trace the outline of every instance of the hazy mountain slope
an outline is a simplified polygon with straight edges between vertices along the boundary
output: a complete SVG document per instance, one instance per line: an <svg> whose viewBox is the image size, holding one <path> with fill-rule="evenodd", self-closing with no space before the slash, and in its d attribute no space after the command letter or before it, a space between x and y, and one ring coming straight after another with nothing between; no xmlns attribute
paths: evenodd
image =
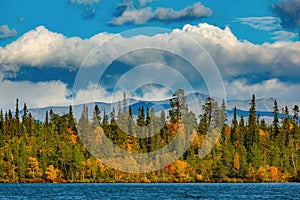
<svg viewBox="0 0 300 200"><path fill-rule="evenodd" d="M169 100L153 101L145 101L129 98L127 101L129 106L131 106L133 111L134 115L137 115L138 108L144 106L146 112L147 106L149 109L153 107L158 114L163 108L167 111L170 107ZM247 117L250 104L250 100L226 100L227 112L227 123L231 123L233 115L233 109L235 105L237 108L237 113L239 117L242 115ZM265 98L261 99L256 99L256 106L257 114L259 113L261 117L266 119L268 123L271 122L274 103L275 98ZM188 94L186 103L189 107L189 109L196 113L196 117L197 116L202 113L202 106L205 102L208 95L198 93ZM52 109L55 113L62 114L68 113L69 110L69 106L51 106L43 108L33 108L29 109L35 119L42 121L45 119L45 115L46 111ZM104 109L108 115L109 115L113 107L114 107L117 113L118 110L119 102L108 103L101 102L97 102L93 103L88 103L84 104L88 107L90 117L92 114L95 104L97 104L101 111L101 115L103 115ZM287 105L291 113L293 106L295 105L300 105L300 101L298 102L286 102L277 100L279 107L279 111ZM73 112L76 119L79 119L83 108L83 104L79 105L73 105ZM220 103L221 103L221 99L215 99ZM122 108L122 101L120 103ZM19 113L22 114L22 111Z"/></svg>

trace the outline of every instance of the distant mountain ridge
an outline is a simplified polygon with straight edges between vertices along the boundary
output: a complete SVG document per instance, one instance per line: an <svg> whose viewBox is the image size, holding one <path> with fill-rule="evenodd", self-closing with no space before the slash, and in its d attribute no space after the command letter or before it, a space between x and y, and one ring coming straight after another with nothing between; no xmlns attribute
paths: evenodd
<svg viewBox="0 0 300 200"><path fill-rule="evenodd" d="M278 104L279 111L286 106L289 108L290 113L292 112L292 108L296 105L300 106L300 101L296 102L289 102L281 101L272 97L270 98L262 98L256 100L256 109L257 113L269 123L272 121L272 116L274 101L276 99ZM134 115L137 116L138 108L144 106L145 109L153 107L157 114L163 109L167 110L170 109L169 99L162 100L158 101L149 101L139 100L132 98L127 99L128 106L131 106ZM114 107L117 113L119 102L117 102L110 103L104 102L93 102L82 104L77 105L73 105L73 109L74 117L78 120L80 117L83 109L83 105L86 105L88 107L89 115L91 118L95 104L97 104L101 111L101 118L105 109L105 112L109 115L113 107ZM247 117L250 106L250 100L226 100L227 116L227 123L230 124L233 116L233 110L236 105L237 108L237 113L238 117L242 116ZM197 118L202 112L202 106L209 95L198 93L191 93L186 96L186 104L188 105L189 109L195 112ZM54 113L62 115L68 113L69 109L69 105L65 106L52 106L41 108L30 108L29 111L36 120L44 121L45 117L46 110L52 109ZM220 104L222 100L215 98L216 101ZM19 112L22 114L22 111ZM121 104L122 107L122 101Z"/></svg>

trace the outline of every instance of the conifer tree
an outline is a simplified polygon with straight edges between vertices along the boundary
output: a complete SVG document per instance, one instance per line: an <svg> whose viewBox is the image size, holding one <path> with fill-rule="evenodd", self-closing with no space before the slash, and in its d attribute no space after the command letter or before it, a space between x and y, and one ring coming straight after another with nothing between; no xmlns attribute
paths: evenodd
<svg viewBox="0 0 300 200"><path fill-rule="evenodd" d="M298 125L299 121L298 123L299 117L299 108L296 104L293 109L293 115L294 113L293 117L293 121L295 125Z"/></svg>
<svg viewBox="0 0 300 200"><path fill-rule="evenodd" d="M215 100L215 99L211 97L207 97L205 103L202 107L203 112L204 110L204 116L202 117L206 118L207 122L206 123L208 128L211 124L211 121L215 121L218 114L217 110L218 108L218 104Z"/></svg>
<svg viewBox="0 0 300 200"><path fill-rule="evenodd" d="M45 124L48 125L49 123L49 117L48 110L46 110L45 119Z"/></svg>
<svg viewBox="0 0 300 200"><path fill-rule="evenodd" d="M252 99L250 105L249 114L248 125L248 129L245 136L245 146L247 150L250 150L251 146L253 146L254 143L258 141L257 131L256 108L256 103L255 96L253 93Z"/></svg>
<svg viewBox="0 0 300 200"><path fill-rule="evenodd" d="M162 126L165 125L166 121L166 117L164 109L162 109L160 113L160 122Z"/></svg>
<svg viewBox="0 0 300 200"><path fill-rule="evenodd" d="M94 109L92 119L91 129L94 130L99 126L100 126L101 123L100 110L97 104L96 103Z"/></svg>
<svg viewBox="0 0 300 200"><path fill-rule="evenodd" d="M75 119L73 115L73 109L71 105L69 107L69 111L67 115L66 116L67 123L67 127L73 131L73 133L77 134L75 133L77 132L76 128Z"/></svg>
<svg viewBox="0 0 300 200"><path fill-rule="evenodd" d="M108 125L109 121L108 123L108 114L107 116L105 109L104 111L103 118L102 125L105 125L103 126Z"/></svg>
<svg viewBox="0 0 300 200"><path fill-rule="evenodd" d="M233 145L237 139L238 141L239 136L238 135L238 129L237 131L238 127L237 112L236 105L234 108L234 112L232 121L231 136L232 134L231 139Z"/></svg>
<svg viewBox="0 0 300 200"><path fill-rule="evenodd" d="M273 123L274 133L272 134L273 138L278 136L279 134L279 111L277 102L275 99L274 104L273 119Z"/></svg>
<svg viewBox="0 0 300 200"><path fill-rule="evenodd" d="M180 120L183 113L184 115L187 111L186 101L186 97L183 89L180 89L176 90L170 102L171 109L169 110L170 122L175 123L176 123L179 118Z"/></svg>
<svg viewBox="0 0 300 200"><path fill-rule="evenodd" d="M138 108L138 112L137 125L140 126L145 126L145 119L144 106Z"/></svg>
<svg viewBox="0 0 300 200"><path fill-rule="evenodd" d="M115 123L115 108L113 107L111 112L110 115L111 120L111 124L114 123ZM119 113L118 114L119 116Z"/></svg>
<svg viewBox="0 0 300 200"><path fill-rule="evenodd" d="M84 137L88 137L89 132L90 134L90 129L88 115L88 107L85 105L83 105L83 110L80 118L78 122L78 132L82 138Z"/></svg>
<svg viewBox="0 0 300 200"><path fill-rule="evenodd" d="M14 132L15 132L14 135L16 135L20 137L20 127L19 112L19 100L17 97L16 102L16 108L15 113Z"/></svg>

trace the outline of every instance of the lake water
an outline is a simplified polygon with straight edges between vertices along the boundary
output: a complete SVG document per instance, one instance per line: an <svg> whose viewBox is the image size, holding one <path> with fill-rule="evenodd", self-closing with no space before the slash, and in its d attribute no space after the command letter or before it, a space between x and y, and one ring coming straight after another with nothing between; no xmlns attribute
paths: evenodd
<svg viewBox="0 0 300 200"><path fill-rule="evenodd" d="M134 199L214 199L281 199L300 199L300 183L268 184L213 184L207 183L209 184L0 184L0 199L81 199Z"/></svg>

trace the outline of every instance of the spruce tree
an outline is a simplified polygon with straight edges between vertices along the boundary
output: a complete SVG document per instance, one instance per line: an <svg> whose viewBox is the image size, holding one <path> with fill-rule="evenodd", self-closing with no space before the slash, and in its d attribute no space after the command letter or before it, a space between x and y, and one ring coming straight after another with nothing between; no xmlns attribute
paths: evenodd
<svg viewBox="0 0 300 200"><path fill-rule="evenodd" d="M160 122L162 126L165 125L166 121L166 117L164 109L162 109L160 113Z"/></svg>
<svg viewBox="0 0 300 200"><path fill-rule="evenodd" d="M75 133L77 132L76 128L75 119L73 115L73 109L71 105L69 107L69 111L67 115L66 116L67 123L67 127L73 131L73 133L77 134Z"/></svg>
<svg viewBox="0 0 300 200"><path fill-rule="evenodd" d="M145 119L144 106L138 108L138 112L137 125L141 127L144 126L145 126Z"/></svg>
<svg viewBox="0 0 300 200"><path fill-rule="evenodd" d="M299 118L299 109L298 105L295 105L293 109L293 115L294 113L293 117L293 121L295 125L298 125L299 121L298 122Z"/></svg>
<svg viewBox="0 0 300 200"><path fill-rule="evenodd" d="M187 113L186 97L183 89L177 89L173 95L173 96L170 100L170 104L171 108L169 111L170 122L175 123L176 123L178 119L181 119L181 116L186 113Z"/></svg>
<svg viewBox="0 0 300 200"><path fill-rule="evenodd" d="M273 138L278 136L279 134L279 126L280 128L279 121L279 111L277 102L275 99L274 103L273 118L273 127L274 131L272 135L273 137Z"/></svg>
<svg viewBox="0 0 300 200"><path fill-rule="evenodd" d="M238 129L237 131L238 127L237 112L236 105L234 108L234 112L232 121L231 136L232 134L231 139L232 144L234 144L234 143L238 138Z"/></svg>
<svg viewBox="0 0 300 200"><path fill-rule="evenodd" d="M100 126L101 123L100 110L97 104L95 104L95 105L92 118L92 122L91 126L92 130L94 130L99 126Z"/></svg>
<svg viewBox="0 0 300 200"><path fill-rule="evenodd" d="M202 111L203 109L204 113L203 117L206 118L207 122L205 123L207 123L207 127L210 127L211 125L211 121L216 122L217 118L216 118L218 114L217 109L218 111L218 104L215 100L215 99L211 97L207 97L205 103L202 107ZM216 125L215 123L214 125Z"/></svg>
<svg viewBox="0 0 300 200"><path fill-rule="evenodd" d="M108 123L108 114L107 116L105 109L104 112L103 116L102 125L106 126L107 124L108 126L109 121Z"/></svg>
<svg viewBox="0 0 300 200"><path fill-rule="evenodd" d="M248 129L245 136L245 146L247 150L250 150L251 146L253 146L254 143L258 141L257 129L256 110L256 103L255 96L253 93L252 99L250 105L249 114L248 125Z"/></svg>

